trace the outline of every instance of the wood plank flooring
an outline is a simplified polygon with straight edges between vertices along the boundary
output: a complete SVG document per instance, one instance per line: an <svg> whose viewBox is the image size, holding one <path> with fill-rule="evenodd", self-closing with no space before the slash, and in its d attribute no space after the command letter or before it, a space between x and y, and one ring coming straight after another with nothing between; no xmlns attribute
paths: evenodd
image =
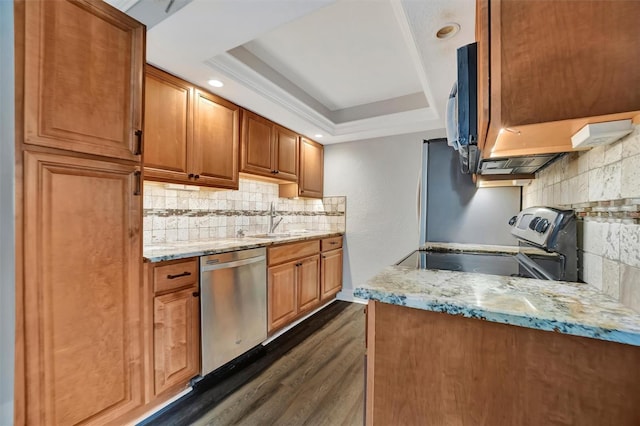
<svg viewBox="0 0 640 426"><path fill-rule="evenodd" d="M315 426L362 425L364 404L364 334L365 328L364 305L352 304L318 330L308 337L258 376L233 393L194 424L198 426L255 425L311 425Z"/></svg>

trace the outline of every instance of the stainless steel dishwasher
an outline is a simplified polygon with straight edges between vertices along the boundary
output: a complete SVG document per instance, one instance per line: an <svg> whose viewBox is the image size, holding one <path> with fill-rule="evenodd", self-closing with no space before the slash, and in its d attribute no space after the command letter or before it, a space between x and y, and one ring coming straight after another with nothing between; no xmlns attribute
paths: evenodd
<svg viewBox="0 0 640 426"><path fill-rule="evenodd" d="M202 377L267 339L267 294L266 271L266 248L259 248L200 257L201 297L201 323Z"/></svg>

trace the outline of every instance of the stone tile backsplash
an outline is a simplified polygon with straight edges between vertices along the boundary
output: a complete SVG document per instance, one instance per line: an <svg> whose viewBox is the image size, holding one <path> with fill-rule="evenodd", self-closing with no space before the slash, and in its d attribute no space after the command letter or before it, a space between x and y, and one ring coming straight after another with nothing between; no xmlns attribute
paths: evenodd
<svg viewBox="0 0 640 426"><path fill-rule="evenodd" d="M523 187L523 207L545 205L575 209L582 221L581 232L579 236L581 259L580 278L634 309L640 312L640 125L636 125L634 131L626 137L612 144L585 151L569 153L539 173L530 185Z"/></svg>
<svg viewBox="0 0 640 426"><path fill-rule="evenodd" d="M277 184L240 179L239 190L230 191L148 182L144 183L144 213L143 232L145 244L204 240L212 238L228 238L237 236L241 229L246 235L268 232L270 204L274 202L277 218L283 218L276 231L281 232L297 230L332 231L345 232L345 221L346 197L341 196L318 199L290 199L278 197L279 189Z"/></svg>

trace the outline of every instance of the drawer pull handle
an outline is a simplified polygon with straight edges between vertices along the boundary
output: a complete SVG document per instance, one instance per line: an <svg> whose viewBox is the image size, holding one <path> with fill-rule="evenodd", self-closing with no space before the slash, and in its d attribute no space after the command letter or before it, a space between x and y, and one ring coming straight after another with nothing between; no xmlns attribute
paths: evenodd
<svg viewBox="0 0 640 426"><path fill-rule="evenodd" d="M332 241L330 243L331 245L335 245L339 243L338 242Z"/></svg>
<svg viewBox="0 0 640 426"><path fill-rule="evenodd" d="M167 278L170 279L174 279L185 276L189 276L192 274L189 272L182 272L184 273L173 275L167 275Z"/></svg>

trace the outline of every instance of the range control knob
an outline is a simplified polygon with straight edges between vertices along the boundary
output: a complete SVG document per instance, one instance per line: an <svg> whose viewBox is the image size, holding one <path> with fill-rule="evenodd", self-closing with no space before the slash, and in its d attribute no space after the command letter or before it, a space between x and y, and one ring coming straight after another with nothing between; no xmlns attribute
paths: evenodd
<svg viewBox="0 0 640 426"><path fill-rule="evenodd" d="M510 226L514 226L517 221L517 216L514 216L509 219L508 223Z"/></svg>
<svg viewBox="0 0 640 426"><path fill-rule="evenodd" d="M537 224L535 228L535 230L539 233L543 233L549 228L550 222L546 219L541 219Z"/></svg>
<svg viewBox="0 0 640 426"><path fill-rule="evenodd" d="M532 230L535 230L536 228L536 227L541 220L543 218L539 217L534 217L529 224L529 228Z"/></svg>

